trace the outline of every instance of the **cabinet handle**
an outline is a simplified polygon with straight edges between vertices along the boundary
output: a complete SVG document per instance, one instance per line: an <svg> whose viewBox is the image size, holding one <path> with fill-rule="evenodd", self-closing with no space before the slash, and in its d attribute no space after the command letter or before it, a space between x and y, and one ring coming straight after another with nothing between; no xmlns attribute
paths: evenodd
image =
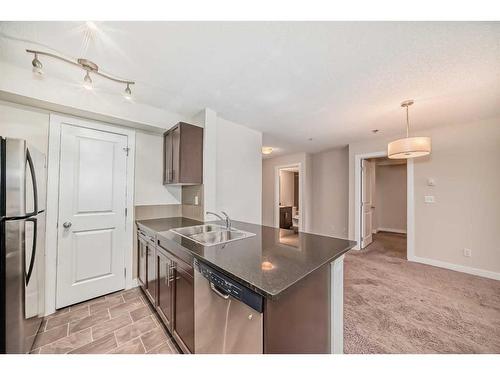
<svg viewBox="0 0 500 375"><path fill-rule="evenodd" d="M175 273L174 273L176 269L176 265L175 264L171 264L169 268L169 284L170 283L175 281ZM171 272L172 270L172 272L170 276L170 270ZM171 279L170 277L171 275L172 276Z"/></svg>
<svg viewBox="0 0 500 375"><path fill-rule="evenodd" d="M170 285L170 267L167 263L166 265L166 278L165 283L167 286L168 288Z"/></svg>

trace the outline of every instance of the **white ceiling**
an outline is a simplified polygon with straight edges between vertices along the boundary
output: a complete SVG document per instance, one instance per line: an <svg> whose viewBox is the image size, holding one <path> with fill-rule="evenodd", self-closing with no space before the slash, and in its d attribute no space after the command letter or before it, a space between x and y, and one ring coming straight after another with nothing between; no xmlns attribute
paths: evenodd
<svg viewBox="0 0 500 375"><path fill-rule="evenodd" d="M277 149L277 154L300 151L315 152L371 137L404 134L404 114L398 105L403 99L414 98L416 103L410 110L410 119L414 130L475 120L500 115L500 22L96 22L99 31L90 34L84 22L1 22L0 27L0 60L20 66L29 66L31 59L24 51L25 47L50 48L71 57L85 57L97 62L102 70L138 82L133 88L134 100L185 115L192 115L205 107L212 108L223 117L264 132L264 145ZM46 58L41 59L48 74L80 83L84 75L73 67ZM95 78L95 84L105 90L115 90L118 96L124 88ZM375 135L371 133L372 128L381 130Z"/></svg>

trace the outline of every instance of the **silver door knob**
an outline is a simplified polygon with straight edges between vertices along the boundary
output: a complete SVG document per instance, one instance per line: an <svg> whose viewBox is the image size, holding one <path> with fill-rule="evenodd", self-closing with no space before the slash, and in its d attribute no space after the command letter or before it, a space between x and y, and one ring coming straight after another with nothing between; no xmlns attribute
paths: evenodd
<svg viewBox="0 0 500 375"><path fill-rule="evenodd" d="M72 225L72 223L68 221L69 222L64 222L63 225L64 228L67 229L71 227Z"/></svg>

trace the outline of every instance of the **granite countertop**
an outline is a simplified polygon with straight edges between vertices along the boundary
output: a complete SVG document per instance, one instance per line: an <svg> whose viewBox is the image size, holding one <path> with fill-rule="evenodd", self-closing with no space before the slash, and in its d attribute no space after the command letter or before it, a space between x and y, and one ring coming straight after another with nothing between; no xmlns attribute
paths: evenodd
<svg viewBox="0 0 500 375"><path fill-rule="evenodd" d="M280 238L280 230L276 228L235 221L232 222L232 227L253 233L255 236L215 246L204 246L174 233L169 229L202 224L202 222L180 217L162 219L140 220L136 222L138 226L151 232L156 232L159 243L164 247L175 246L191 253L194 257L223 272L267 298L276 298L285 290L317 269L341 256L356 245L353 241L307 233L299 232L296 246L291 245L286 237ZM222 222L215 222L222 225Z"/></svg>

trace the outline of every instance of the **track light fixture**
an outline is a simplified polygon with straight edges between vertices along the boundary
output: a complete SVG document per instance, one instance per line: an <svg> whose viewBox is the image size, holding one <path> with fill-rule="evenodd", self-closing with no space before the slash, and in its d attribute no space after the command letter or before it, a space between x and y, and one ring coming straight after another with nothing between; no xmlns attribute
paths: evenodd
<svg viewBox="0 0 500 375"><path fill-rule="evenodd" d="M136 83L133 81L117 78L100 71L98 65L88 59L80 58L75 60L57 55L52 53L27 49L26 52L34 55L32 62L33 72L40 75L44 72L42 70L43 66L38 57L39 55L51 57L78 67L86 71L83 83L83 87L89 90L93 89L93 82L90 73L97 75L115 82L125 84L126 86L124 95L127 99L131 99L132 94L130 86Z"/></svg>

